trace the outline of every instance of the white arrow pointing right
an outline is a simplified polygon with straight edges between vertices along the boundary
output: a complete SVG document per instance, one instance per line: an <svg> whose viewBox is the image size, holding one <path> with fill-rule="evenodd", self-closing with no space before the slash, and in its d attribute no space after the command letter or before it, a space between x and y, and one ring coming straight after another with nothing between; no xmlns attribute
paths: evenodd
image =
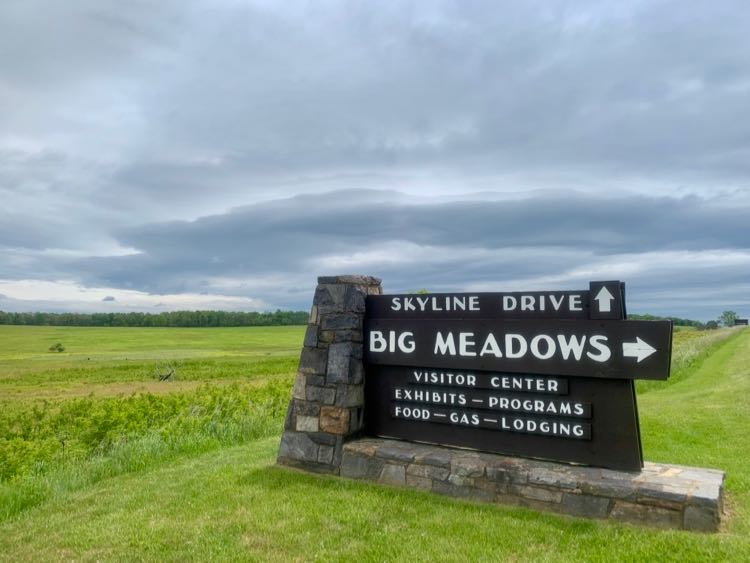
<svg viewBox="0 0 750 563"><path fill-rule="evenodd" d="M594 299L598 301L599 311L602 312L611 312L611 303L615 298L607 288L606 286L602 286L600 290L594 298Z"/></svg>
<svg viewBox="0 0 750 563"><path fill-rule="evenodd" d="M640 337L636 337L636 342L623 342L623 357L633 357L637 358L637 363L640 363L644 359L656 352L656 349L644 341Z"/></svg>

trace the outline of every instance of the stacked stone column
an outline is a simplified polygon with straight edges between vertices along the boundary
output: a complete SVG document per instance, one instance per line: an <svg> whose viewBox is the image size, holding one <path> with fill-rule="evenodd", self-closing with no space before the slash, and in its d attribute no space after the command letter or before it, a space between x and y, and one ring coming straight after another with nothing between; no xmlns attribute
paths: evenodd
<svg viewBox="0 0 750 563"><path fill-rule="evenodd" d="M380 279L368 276L347 275L343 276L319 277L291 399L288 409L278 455L278 463L318 472L339 474L343 443L357 436L363 428L364 406L363 328L366 295L382 294Z"/></svg>

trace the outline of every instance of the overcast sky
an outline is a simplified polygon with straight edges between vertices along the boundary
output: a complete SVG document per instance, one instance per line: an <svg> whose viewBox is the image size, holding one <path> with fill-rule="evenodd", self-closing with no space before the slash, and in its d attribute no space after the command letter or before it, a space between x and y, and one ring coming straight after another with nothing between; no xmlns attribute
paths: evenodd
<svg viewBox="0 0 750 563"><path fill-rule="evenodd" d="M750 6L745 0L700 2L559 2L549 1L361 2L220 0L159 2L2 0L0 8L0 310L151 311L204 308L255 310L310 307L317 275L358 273L382 276L386 291L474 291L587 288L590 280L620 279L627 283L629 311L711 319L727 309L750 315Z"/></svg>

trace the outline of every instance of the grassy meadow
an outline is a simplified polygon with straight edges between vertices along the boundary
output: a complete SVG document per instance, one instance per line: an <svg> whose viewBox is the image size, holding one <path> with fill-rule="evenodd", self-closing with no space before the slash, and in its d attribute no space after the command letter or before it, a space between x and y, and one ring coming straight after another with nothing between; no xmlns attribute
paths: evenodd
<svg viewBox="0 0 750 563"><path fill-rule="evenodd" d="M179 328L105 328L0 326L0 456L0 519L47 498L61 487L71 488L136 466L140 467L180 452L195 452L238 443L277 433L284 415L304 329L300 327L263 327L199 329ZM70 473L57 484L50 484L51 474ZM63 353L49 352L49 348L58 342L64 345Z"/></svg>
<svg viewBox="0 0 750 563"><path fill-rule="evenodd" d="M727 522L719 535L666 531L538 513L522 508L469 503L424 493L295 472L274 466L276 450L305 327L189 328L95 328L0 326L0 561L63 560L388 560L637 561L664 560L685 561L750 560L750 439L747 433L750 411L750 330L675 330L672 376L668 382L637 382L644 453L647 460L719 468L727 472ZM48 351L57 341L65 345L62 353Z"/></svg>

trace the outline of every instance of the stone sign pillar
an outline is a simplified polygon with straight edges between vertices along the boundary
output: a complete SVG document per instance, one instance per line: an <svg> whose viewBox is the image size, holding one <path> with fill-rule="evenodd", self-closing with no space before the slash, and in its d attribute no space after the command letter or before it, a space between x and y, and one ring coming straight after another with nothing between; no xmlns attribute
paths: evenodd
<svg viewBox="0 0 750 563"><path fill-rule="evenodd" d="M357 436L362 429L364 412L363 323L365 311L365 299L367 295L378 295L382 293L381 280L370 276L345 275L341 276L319 277L293 390L287 413L277 463L323 473L339 474L344 441Z"/></svg>

